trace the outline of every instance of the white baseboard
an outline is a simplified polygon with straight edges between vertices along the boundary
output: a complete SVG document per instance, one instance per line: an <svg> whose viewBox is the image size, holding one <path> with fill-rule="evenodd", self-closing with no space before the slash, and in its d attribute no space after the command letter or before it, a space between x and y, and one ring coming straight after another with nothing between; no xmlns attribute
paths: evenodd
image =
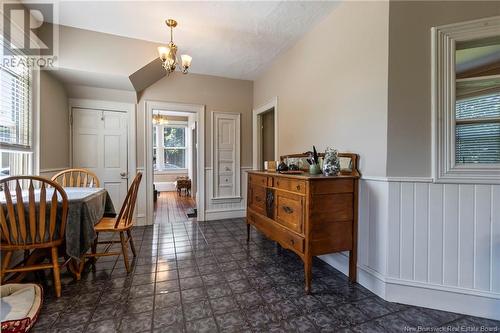
<svg viewBox="0 0 500 333"><path fill-rule="evenodd" d="M496 320L500 320L500 294L486 291L480 293L476 290L470 290L429 284L386 277L378 272L358 264L358 283L380 297L388 301L417 306L430 308L492 319ZM319 258L338 270L347 275L349 265L347 256L341 253L318 256Z"/></svg>
<svg viewBox="0 0 500 333"><path fill-rule="evenodd" d="M205 221L214 220L224 219L237 218L245 217L246 215L246 209L244 208L240 208L236 209L218 209L206 210L205 213Z"/></svg>
<svg viewBox="0 0 500 333"><path fill-rule="evenodd" d="M135 221L135 225L138 226L144 226L152 224L153 223L148 224L146 219L146 215L144 214L137 214Z"/></svg>

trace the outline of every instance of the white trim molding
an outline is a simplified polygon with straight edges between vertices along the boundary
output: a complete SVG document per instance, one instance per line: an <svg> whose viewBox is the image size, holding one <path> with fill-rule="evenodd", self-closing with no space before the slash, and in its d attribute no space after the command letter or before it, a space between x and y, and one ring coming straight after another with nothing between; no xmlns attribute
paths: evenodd
<svg viewBox="0 0 500 333"><path fill-rule="evenodd" d="M211 148L212 154L212 177L213 183L211 195L211 200L234 200L241 199L240 194L241 188L240 165L240 158L241 142L240 144L241 128L240 122L241 113L233 113L212 111L211 116L212 142ZM225 170L219 170L222 165ZM220 193L224 190L229 193ZM220 130L221 126L226 129ZM222 177L225 181L221 182Z"/></svg>
<svg viewBox="0 0 500 333"><path fill-rule="evenodd" d="M259 133L260 123L260 119L259 115L268 111L274 108L274 141L275 161L279 160L279 144L278 146L279 130L278 97L276 96L264 104L258 107L253 110L252 119L253 143L252 142L253 154L253 169L260 169L261 161L259 160L260 158L261 137Z"/></svg>
<svg viewBox="0 0 500 333"><path fill-rule="evenodd" d="M196 146L197 148L197 180L195 198L196 196L197 214L198 214L197 221L205 221L205 171L204 167L205 163L205 105L197 104L191 104L166 102L147 100L144 105L144 110L145 114L144 121L144 133L145 137L144 142L146 186L146 202L145 213L147 224L153 224L154 215L153 198L153 175L152 152L152 120L153 110L168 111L169 113L180 112L192 114L198 123L198 129Z"/></svg>
<svg viewBox="0 0 500 333"><path fill-rule="evenodd" d="M431 81L432 93L432 128L433 136L432 141L433 177L435 182L452 183L475 183L500 184L500 164L457 164L455 160L455 116L456 94L455 52L457 42L464 42L497 36L500 29L500 16L436 27L432 27L432 77Z"/></svg>

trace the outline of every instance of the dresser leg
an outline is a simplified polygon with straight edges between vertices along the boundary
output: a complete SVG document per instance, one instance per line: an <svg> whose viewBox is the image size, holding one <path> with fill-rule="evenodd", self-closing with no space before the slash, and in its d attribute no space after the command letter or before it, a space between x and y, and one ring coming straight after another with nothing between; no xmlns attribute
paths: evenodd
<svg viewBox="0 0 500 333"><path fill-rule="evenodd" d="M250 240L250 225L251 224L247 223L247 242L251 241Z"/></svg>
<svg viewBox="0 0 500 333"><path fill-rule="evenodd" d="M306 257L304 261L305 282L305 292L306 294L310 294L311 290L312 270L312 258L310 257Z"/></svg>
<svg viewBox="0 0 500 333"><path fill-rule="evenodd" d="M357 254L355 250L353 250L349 252L349 280L352 282L356 282L357 280Z"/></svg>

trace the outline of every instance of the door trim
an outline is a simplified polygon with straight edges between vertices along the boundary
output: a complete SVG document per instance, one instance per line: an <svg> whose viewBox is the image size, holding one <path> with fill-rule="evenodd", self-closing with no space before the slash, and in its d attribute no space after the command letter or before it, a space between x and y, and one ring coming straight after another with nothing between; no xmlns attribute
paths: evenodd
<svg viewBox="0 0 500 333"><path fill-rule="evenodd" d="M259 170L261 164L259 160L260 153L261 147L261 135L259 134L260 120L259 115L273 108L274 108L274 140L275 160L279 160L278 143L278 119L279 121L278 112L278 97L276 96L264 104L258 107L253 109L252 120L253 144L252 142L253 152L252 164L254 170Z"/></svg>
<svg viewBox="0 0 500 333"><path fill-rule="evenodd" d="M73 167L73 143L72 122L71 120L73 108L98 110L118 112L123 112L128 114L128 126L127 137L128 135L127 150L127 166L128 178L127 191L128 189L128 184L131 184L136 174L136 121L135 117L136 111L136 105L132 103L125 103L106 101L83 99L69 99L68 103L69 111L69 116L70 142L69 147L70 167ZM121 205L121 203L113 203L116 205ZM137 209L135 214L137 215Z"/></svg>
<svg viewBox="0 0 500 333"><path fill-rule="evenodd" d="M146 184L146 218L147 224L154 224L153 215L154 211L153 202L153 172L152 149L152 118L153 110L174 111L179 111L196 114L198 123L197 165L197 195L196 199L197 215L197 221L205 221L205 130L205 105L154 101L146 99L145 104L144 131L145 135L144 143Z"/></svg>

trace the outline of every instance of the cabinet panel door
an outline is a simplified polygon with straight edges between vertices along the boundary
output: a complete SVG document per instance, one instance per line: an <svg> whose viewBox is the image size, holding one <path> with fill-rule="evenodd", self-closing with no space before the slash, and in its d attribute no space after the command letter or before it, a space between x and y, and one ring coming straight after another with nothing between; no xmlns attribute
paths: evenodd
<svg viewBox="0 0 500 333"><path fill-rule="evenodd" d="M303 227L304 212L303 203L304 198L302 196L280 191L276 191L276 214L275 214L277 222L290 229L299 233L302 233Z"/></svg>
<svg viewBox="0 0 500 333"><path fill-rule="evenodd" d="M250 186L249 195L249 205L251 209L259 213L259 214L266 215L266 188L259 186L252 185Z"/></svg>

